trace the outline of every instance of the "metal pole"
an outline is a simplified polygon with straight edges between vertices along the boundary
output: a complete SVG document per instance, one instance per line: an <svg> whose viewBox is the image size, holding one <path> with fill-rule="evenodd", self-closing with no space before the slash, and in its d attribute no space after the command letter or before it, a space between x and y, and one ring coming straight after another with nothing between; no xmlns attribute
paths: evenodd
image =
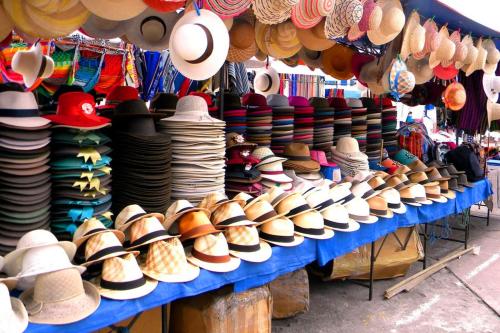
<svg viewBox="0 0 500 333"><path fill-rule="evenodd" d="M372 242L371 245L370 264L370 271L369 278L370 276L369 289L369 301L371 301L373 297L373 281L374 281L373 277L374 273L375 253L375 242Z"/></svg>
<svg viewBox="0 0 500 333"><path fill-rule="evenodd" d="M465 220L465 234L464 245L464 249L467 249L468 247L469 232L470 220L470 216L469 218L470 212L470 208L469 208L464 211L463 217ZM467 216L464 215L467 214Z"/></svg>
<svg viewBox="0 0 500 333"><path fill-rule="evenodd" d="M219 92L220 96L219 101L219 119L222 120L224 119L224 101L225 81L225 71L226 63L224 63L224 64L221 68L219 73L220 77L220 87Z"/></svg>
<svg viewBox="0 0 500 333"><path fill-rule="evenodd" d="M168 321L169 323L168 316L168 311L167 309L168 305L162 305L161 308L161 317L162 315L161 321L162 325L161 332L164 333L168 333Z"/></svg>
<svg viewBox="0 0 500 333"><path fill-rule="evenodd" d="M426 269L427 265L426 267L427 248L427 231L428 225L427 222L424 226L424 231L423 248L424 253L423 264L423 269Z"/></svg>

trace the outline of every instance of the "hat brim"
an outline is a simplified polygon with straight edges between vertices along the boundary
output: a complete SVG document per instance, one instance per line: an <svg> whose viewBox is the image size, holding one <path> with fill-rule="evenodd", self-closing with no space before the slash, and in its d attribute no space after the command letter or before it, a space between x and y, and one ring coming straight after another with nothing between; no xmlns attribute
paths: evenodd
<svg viewBox="0 0 500 333"><path fill-rule="evenodd" d="M351 218L350 217L347 221L348 228L341 229L343 228L329 227L329 226L325 224L325 228L327 229L331 229L335 231L344 232L352 232L356 231L360 229L360 225L358 222Z"/></svg>
<svg viewBox="0 0 500 333"><path fill-rule="evenodd" d="M128 300L140 298L154 291L158 284L158 281L145 276L145 284L139 287L133 289L121 290L114 290L103 288L99 286L100 278L96 280L96 285L99 292L101 296L107 298L117 300Z"/></svg>
<svg viewBox="0 0 500 333"><path fill-rule="evenodd" d="M2 324L7 326L7 332L9 329L13 329L13 332L24 332L28 325L29 320L28 318L28 314L24 305L21 300L10 296L11 307L16 320L13 323L12 321Z"/></svg>
<svg viewBox="0 0 500 333"><path fill-rule="evenodd" d="M448 200L445 196L441 195L440 198L429 198L431 201L441 203L446 203Z"/></svg>
<svg viewBox="0 0 500 333"><path fill-rule="evenodd" d="M92 233L88 235L82 237L73 241L73 242L77 247L77 248L85 242L86 240L95 235L107 232L111 232L115 234L115 236L119 239L120 243L123 243L125 239L125 236L123 232L115 229L108 229Z"/></svg>
<svg viewBox="0 0 500 333"><path fill-rule="evenodd" d="M449 191L446 193L442 193L443 196L451 200L456 199L456 195L455 191L451 190L447 190Z"/></svg>
<svg viewBox="0 0 500 333"><path fill-rule="evenodd" d="M230 254L245 261L251 262L255 262L257 263L266 261L270 258L272 254L272 250L271 246L267 243L261 240L260 243L260 248L258 251L252 252L242 252L230 250Z"/></svg>
<svg viewBox="0 0 500 333"><path fill-rule="evenodd" d="M163 273L155 271L149 269L143 265L141 267L142 272L146 275L158 281L169 283L179 283L192 281L198 277L200 273L200 268L188 262L187 261L182 273L176 274L171 274Z"/></svg>
<svg viewBox="0 0 500 333"><path fill-rule="evenodd" d="M140 253L139 251L118 251L106 255L98 259L92 261L88 261L81 264L82 266L87 267L102 262L107 259L113 258L128 254L132 254L137 257Z"/></svg>
<svg viewBox="0 0 500 333"><path fill-rule="evenodd" d="M111 125L110 120L107 118L99 116L95 116L84 120L77 118L69 116L57 115L46 115L43 117L53 122L53 128L70 128L88 130L95 130L103 128Z"/></svg>
<svg viewBox="0 0 500 333"><path fill-rule="evenodd" d="M169 239L174 238L177 236L167 235L160 235L162 236L155 237L131 247L126 248L126 250L131 250L136 249L141 247L152 243L158 241L166 240Z"/></svg>
<svg viewBox="0 0 500 333"><path fill-rule="evenodd" d="M364 220L353 218L353 219L359 223L366 224L372 224L378 222L378 217L376 216L370 215L365 219Z"/></svg>
<svg viewBox="0 0 500 333"><path fill-rule="evenodd" d="M334 237L334 232L332 229L324 228L324 233L320 235L316 235L303 233L295 231L295 233L304 237L314 239L322 240L329 239L333 237Z"/></svg>
<svg viewBox="0 0 500 333"><path fill-rule="evenodd" d="M292 179L285 174L283 173L284 174L268 175L261 174L261 177L262 179L277 183L292 183L293 181L293 179Z"/></svg>
<svg viewBox="0 0 500 333"><path fill-rule="evenodd" d="M393 212L397 214L405 214L407 212L407 208L405 204L401 203L400 206L400 208L395 209L391 209L392 211Z"/></svg>
<svg viewBox="0 0 500 333"><path fill-rule="evenodd" d="M86 22L82 25L81 29L84 34L91 37L95 38L106 39L111 39L119 37L125 35L125 27L126 25L124 21L114 21L105 19L100 17L96 15L90 15Z"/></svg>
<svg viewBox="0 0 500 333"><path fill-rule="evenodd" d="M51 121L42 117L0 117L0 124L4 124L9 126L13 128L17 128L21 129L30 128L32 129L42 127L49 125Z"/></svg>
<svg viewBox="0 0 500 333"><path fill-rule="evenodd" d="M240 266L241 262L240 258L230 257L230 261L223 263L211 263L199 260L200 259L193 257L190 252L186 259L193 264L201 268L205 269L209 271L221 273L230 272L236 270Z"/></svg>
<svg viewBox="0 0 500 333"><path fill-rule="evenodd" d="M427 200L416 201L419 203L423 205L431 205L433 202L431 200L427 199Z"/></svg>
<svg viewBox="0 0 500 333"><path fill-rule="evenodd" d="M304 237L296 233L294 235L294 241L289 243L279 242L266 240L261 238L261 240L267 243L283 247L294 247L299 245L303 243L304 239Z"/></svg>

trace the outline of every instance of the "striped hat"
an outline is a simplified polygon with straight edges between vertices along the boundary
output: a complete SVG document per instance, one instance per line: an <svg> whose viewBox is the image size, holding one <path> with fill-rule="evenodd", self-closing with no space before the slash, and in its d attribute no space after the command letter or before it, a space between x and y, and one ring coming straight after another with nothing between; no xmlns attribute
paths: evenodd
<svg viewBox="0 0 500 333"><path fill-rule="evenodd" d="M335 0L300 0L296 5L292 7L291 19L295 26L301 29L307 29L311 28L320 23L323 17L328 15L334 10Z"/></svg>
<svg viewBox="0 0 500 333"><path fill-rule="evenodd" d="M228 18L234 17L239 15L248 9L252 1L250 0L205 0L206 5L210 8L210 10L216 14L223 19Z"/></svg>

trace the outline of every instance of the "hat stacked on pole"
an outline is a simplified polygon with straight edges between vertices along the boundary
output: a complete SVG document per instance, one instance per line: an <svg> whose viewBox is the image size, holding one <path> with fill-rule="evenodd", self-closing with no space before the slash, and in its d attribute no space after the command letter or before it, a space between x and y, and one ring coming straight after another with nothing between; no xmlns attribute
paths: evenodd
<svg viewBox="0 0 500 333"><path fill-rule="evenodd" d="M313 97L309 99L310 106L314 107L314 126L313 149L318 150L329 151L329 150L333 144L334 126L334 108L330 107L327 99L319 97Z"/></svg>
<svg viewBox="0 0 500 333"><path fill-rule="evenodd" d="M223 109L224 120L226 123L226 130L228 134L234 132L240 134L245 135L247 130L247 112L246 108L242 107L240 98L237 94L231 93L224 93L224 111Z"/></svg>
<svg viewBox="0 0 500 333"><path fill-rule="evenodd" d="M113 199L113 211L117 213L130 204L137 204L143 207L146 211L151 212L165 211L170 203L170 171L171 151L170 138L166 134L156 131L155 118L164 116L162 114L150 113L144 101L137 99L120 103L115 109L112 122L113 137L113 167L116 173L114 180L115 195Z"/></svg>
<svg viewBox="0 0 500 333"><path fill-rule="evenodd" d="M50 218L51 183L49 171L50 139L50 121L39 116L38 105L32 92L4 91L0 93L0 233L0 254L2 255L14 250L20 237L25 233L35 229L48 229Z"/></svg>
<svg viewBox="0 0 500 333"><path fill-rule="evenodd" d="M314 127L314 107L310 106L309 101L305 97L297 96L289 96L289 104L295 108L294 133L293 142L301 142L307 144L311 148L313 147Z"/></svg>
<svg viewBox="0 0 500 333"><path fill-rule="evenodd" d="M94 217L98 219L106 226L111 226L111 178L110 137L104 134L102 129L110 124L109 119L96 115L95 103L92 95L80 92L70 92L60 96L56 114L44 116L54 123L52 139L51 172L52 180L52 206L51 229L59 238L70 239L77 227L87 219Z"/></svg>
<svg viewBox="0 0 500 333"><path fill-rule="evenodd" d="M374 100L370 98L362 98L363 105L367 110L367 140L366 153L370 161L379 161L381 156L382 133L381 132L382 128L381 121L381 111L380 107L376 104Z"/></svg>
<svg viewBox="0 0 500 333"><path fill-rule="evenodd" d="M243 97L242 104L247 108L247 139L251 142L258 144L260 146L264 146L268 147L271 145L272 125L272 109L268 106L266 98L264 95L249 93Z"/></svg>
<svg viewBox="0 0 500 333"><path fill-rule="evenodd" d="M268 104L272 109L272 126L271 149L275 154L279 154L283 153L285 145L293 141L294 125L294 107L289 105L288 97L277 94L272 94L266 97Z"/></svg>
<svg viewBox="0 0 500 333"><path fill-rule="evenodd" d="M208 112L208 106L204 99L198 96L186 96L178 100L175 116L163 119L158 123L161 131L170 135L172 144L171 195L172 200L186 199L195 204L199 203L209 192L224 192L225 164L225 122L211 117Z"/></svg>
<svg viewBox="0 0 500 333"><path fill-rule="evenodd" d="M393 106L392 101L388 98L382 98L382 137L384 141L383 146L391 157L395 155L398 149L398 144L396 136L397 130L397 111L395 106ZM376 103L380 103L380 100L376 100Z"/></svg>
<svg viewBox="0 0 500 333"><path fill-rule="evenodd" d="M335 97L330 99L330 106L335 109L334 118L334 129L333 144L336 145L339 139L343 137L351 137L351 131L352 121L351 108L347 104L346 99L339 97Z"/></svg>
<svg viewBox="0 0 500 333"><path fill-rule="evenodd" d="M351 136L358 140L359 146L361 152L366 152L367 138L367 109L363 105L360 99L349 98L346 101L349 107L351 107L352 124L351 131Z"/></svg>

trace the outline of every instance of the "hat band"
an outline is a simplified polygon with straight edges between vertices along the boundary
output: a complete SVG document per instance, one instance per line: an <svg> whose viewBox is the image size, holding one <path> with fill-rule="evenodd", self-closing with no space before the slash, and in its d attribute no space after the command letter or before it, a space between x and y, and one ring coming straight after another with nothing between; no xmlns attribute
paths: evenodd
<svg viewBox="0 0 500 333"><path fill-rule="evenodd" d="M447 189L442 189L441 187L441 193L445 193L445 194L449 192L449 190Z"/></svg>
<svg viewBox="0 0 500 333"><path fill-rule="evenodd" d="M260 159L260 162L262 162L266 160L277 156L273 155L269 155L267 156L266 156Z"/></svg>
<svg viewBox="0 0 500 333"><path fill-rule="evenodd" d="M266 233L261 231L259 236L263 239L266 240L273 242L288 243L292 243L295 239L296 238L292 235L293 236L286 236L274 235Z"/></svg>
<svg viewBox="0 0 500 333"><path fill-rule="evenodd" d="M361 216L353 214L349 214L350 217L355 220L360 221L365 221L369 220L369 216Z"/></svg>
<svg viewBox="0 0 500 333"><path fill-rule="evenodd" d="M93 261L98 260L107 255L112 254L118 252L124 252L125 250L121 245L119 246L114 246L106 248L103 249L95 253L89 257L86 261L89 262Z"/></svg>
<svg viewBox="0 0 500 333"><path fill-rule="evenodd" d="M309 156L294 156L284 155L288 160L295 161L311 161L311 157Z"/></svg>
<svg viewBox="0 0 500 333"><path fill-rule="evenodd" d="M321 211L322 210L330 206L334 205L334 201L331 199L329 199L325 201L314 207L314 209Z"/></svg>
<svg viewBox="0 0 500 333"><path fill-rule="evenodd" d="M194 60L186 60L187 63L194 64L199 64L203 62L208 59L211 55L213 51L214 43L212 35L209 29L204 26L204 25L197 23L195 25L199 26L204 32L206 36L207 42L207 46L203 54L198 58Z"/></svg>
<svg viewBox="0 0 500 333"><path fill-rule="evenodd" d="M375 209L370 208L370 212L375 215L387 215L387 210L383 210Z"/></svg>
<svg viewBox="0 0 500 333"><path fill-rule="evenodd" d="M256 252L260 250L260 243L258 243L254 245L242 245L238 244L228 243L228 245L229 249L234 251L241 252Z"/></svg>
<svg viewBox="0 0 500 333"><path fill-rule="evenodd" d="M230 261L231 257L229 255L217 256L209 255L198 251L193 247L191 251L191 254L196 258L202 261L212 263L225 263Z"/></svg>
<svg viewBox="0 0 500 333"><path fill-rule="evenodd" d="M247 221L247 219L245 215L241 215L239 216L235 216L228 219L224 220L219 223L217 223L217 226L229 226L238 222Z"/></svg>
<svg viewBox="0 0 500 333"><path fill-rule="evenodd" d="M427 193L426 196L430 198L436 199L440 199L441 197L441 195Z"/></svg>
<svg viewBox="0 0 500 333"><path fill-rule="evenodd" d="M388 203L388 208L393 209L397 209L401 208L401 203Z"/></svg>
<svg viewBox="0 0 500 333"><path fill-rule="evenodd" d="M417 202L421 201L425 201L428 199L425 197L415 197L415 198Z"/></svg>
<svg viewBox="0 0 500 333"><path fill-rule="evenodd" d="M425 179L420 181L419 180L419 184L426 184L432 182L428 179Z"/></svg>
<svg viewBox="0 0 500 333"><path fill-rule="evenodd" d="M46 68L47 64L47 58L46 56L42 56L42 61L38 72L37 77L38 78L42 76Z"/></svg>
<svg viewBox="0 0 500 333"><path fill-rule="evenodd" d="M334 203L338 203L343 205L346 204L355 198L354 194L352 193L349 194L349 195L345 197L338 200L339 201L334 201Z"/></svg>
<svg viewBox="0 0 500 333"><path fill-rule="evenodd" d="M407 181L403 181L402 184L407 185L411 184L411 181L409 180L405 180Z"/></svg>
<svg viewBox="0 0 500 333"><path fill-rule="evenodd" d="M384 183L374 188L375 191L377 191L387 188L387 187L386 183Z"/></svg>
<svg viewBox="0 0 500 333"><path fill-rule="evenodd" d="M373 189L370 189L370 190L364 193L362 197L364 199L366 199L375 193Z"/></svg>
<svg viewBox="0 0 500 333"><path fill-rule="evenodd" d="M135 289L145 285L146 281L146 280L143 275L141 278L135 280L123 282L118 282L108 281L104 279L101 279L100 283L100 287L111 290L123 291Z"/></svg>
<svg viewBox="0 0 500 333"><path fill-rule="evenodd" d="M102 228L98 228L91 230L82 235L82 237L81 238L95 234L102 231L111 231L110 229Z"/></svg>
<svg viewBox="0 0 500 333"><path fill-rule="evenodd" d="M216 231L213 226L212 224L204 224L196 227L182 234L180 240L182 241L192 237L195 236L206 234Z"/></svg>
<svg viewBox="0 0 500 333"><path fill-rule="evenodd" d="M132 242L131 242L129 247L134 247L142 244L151 240L155 238L164 236L168 236L168 234L166 230L158 230L153 232L152 232L145 235L139 238Z"/></svg>
<svg viewBox="0 0 500 333"><path fill-rule="evenodd" d="M310 187L310 188L306 190L306 191L302 193L302 197L303 196L305 197L307 193L311 192L312 191L317 189L314 187Z"/></svg>
<svg viewBox="0 0 500 333"><path fill-rule="evenodd" d="M309 209L311 209L311 208L308 204L304 204L295 208L294 208L287 213L286 216L289 216L296 215Z"/></svg>
<svg viewBox="0 0 500 333"><path fill-rule="evenodd" d="M147 215L147 213L143 212L133 215L126 220L124 224L126 224L139 218L145 215Z"/></svg>
<svg viewBox="0 0 500 333"><path fill-rule="evenodd" d="M260 216L252 220L255 222L260 223L265 221L278 215L274 210L272 210L267 213Z"/></svg>
<svg viewBox="0 0 500 333"><path fill-rule="evenodd" d="M289 194L285 192L283 193L278 196L271 202L272 206L274 206L284 198L288 196Z"/></svg>
<svg viewBox="0 0 500 333"><path fill-rule="evenodd" d="M294 228L296 232L299 232L304 234L315 235L323 235L324 233L324 229L308 228L304 228L297 225L294 225Z"/></svg>
<svg viewBox="0 0 500 333"><path fill-rule="evenodd" d="M284 174L284 172L282 171L260 171L261 174L270 175L277 175Z"/></svg>
<svg viewBox="0 0 500 333"><path fill-rule="evenodd" d="M347 223L343 223L335 222L330 220L324 219L324 225L332 228L343 229L347 229L349 228L349 224Z"/></svg>
<svg viewBox="0 0 500 333"><path fill-rule="evenodd" d="M267 87L263 90L262 91L262 92L266 92L270 90L272 88L272 84L273 82L272 77L267 73L262 74L265 75L267 77L268 83Z"/></svg>
<svg viewBox="0 0 500 333"><path fill-rule="evenodd" d="M404 186L406 186L402 183L398 183L397 185L393 186L394 189L399 190Z"/></svg>
<svg viewBox="0 0 500 333"><path fill-rule="evenodd" d="M39 117L39 110L37 109L0 109L0 117Z"/></svg>
<svg viewBox="0 0 500 333"><path fill-rule="evenodd" d="M407 203L416 203L416 199L412 198L403 198L402 196L401 200L402 202Z"/></svg>
<svg viewBox="0 0 500 333"><path fill-rule="evenodd" d="M140 31L142 36L144 36L144 33L143 28L146 23L153 22L153 21L161 24L163 29L162 39L164 37L167 30L165 23L162 20L155 16L149 16L142 21L140 25Z"/></svg>

